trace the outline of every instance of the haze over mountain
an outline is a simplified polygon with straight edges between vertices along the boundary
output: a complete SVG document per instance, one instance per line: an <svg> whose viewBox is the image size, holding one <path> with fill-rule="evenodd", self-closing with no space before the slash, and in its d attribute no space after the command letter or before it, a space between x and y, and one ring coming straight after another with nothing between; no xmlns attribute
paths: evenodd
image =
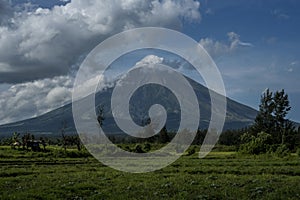
<svg viewBox="0 0 300 200"><path fill-rule="evenodd" d="M176 131L179 125L180 119L180 106L174 94L165 87L153 84L148 84L139 88L130 99L130 113L134 122L141 125L148 117L147 113L151 105L156 104L161 104L166 109L168 117L166 123L167 129ZM66 132L75 134L76 130L74 124L72 112L72 104L68 104L64 106L37 117L21 121L0 126L0 138L9 135L13 132L17 132L24 133L28 132L39 135L47 134L47 137L56 136L60 135L64 123L67 125ZM224 129L236 129L248 126L252 124L257 113L256 110L247 106L227 98L227 114ZM106 134L122 134L122 132L117 126L113 118L110 107L111 98L113 87L102 90L96 94L96 107L103 106L105 119L103 125L103 129ZM204 129L208 127L209 122L211 115L211 109L209 92L207 88L191 79L187 78L193 88L198 99L200 110L200 119L199 128Z"/></svg>

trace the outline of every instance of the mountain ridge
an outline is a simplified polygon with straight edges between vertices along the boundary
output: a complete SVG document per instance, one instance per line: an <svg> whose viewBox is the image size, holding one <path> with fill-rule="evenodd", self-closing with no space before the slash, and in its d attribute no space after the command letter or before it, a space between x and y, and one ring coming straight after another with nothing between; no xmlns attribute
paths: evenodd
<svg viewBox="0 0 300 200"><path fill-rule="evenodd" d="M31 118L8 124L0 125L0 137L4 137L14 132L26 133L27 132L40 135L56 136L60 135L63 124L67 124L65 131L68 133L76 133L76 129L74 124L72 112L72 102L61 107L36 117ZM166 125L168 129L174 130L178 127L180 116L180 108L173 93L162 86L158 88L151 85L145 85L138 89L131 98L130 113L133 120L139 125L147 116L149 107L155 103L163 105L168 112L168 116ZM245 127L251 125L254 121L257 111L257 110L226 97L227 99L227 108L226 121L224 126L224 130L229 129L236 129ZM117 126L111 113L110 104L110 98L114 87L110 88L107 88L99 92L95 95L97 107L101 104L105 109L104 113L105 117L103 128L104 132L111 134L122 134L122 132ZM198 128L203 129L207 128L210 120L210 101L209 90L204 86L191 79L187 78L193 88L198 99L201 117ZM154 97L161 97L158 99L150 100Z"/></svg>

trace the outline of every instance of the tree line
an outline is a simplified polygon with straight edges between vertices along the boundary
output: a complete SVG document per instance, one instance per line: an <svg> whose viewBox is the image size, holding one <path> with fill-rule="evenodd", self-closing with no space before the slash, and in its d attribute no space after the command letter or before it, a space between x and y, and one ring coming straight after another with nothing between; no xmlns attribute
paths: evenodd
<svg viewBox="0 0 300 200"><path fill-rule="evenodd" d="M291 108L288 96L284 90L272 92L268 89L261 95L259 110L252 126L247 127L235 130L227 130L222 133L219 138L218 145L235 146L235 149L243 153L256 154L267 153L267 152L280 154L297 150L300 146L300 126L298 129L295 123L288 119L288 114ZM127 140L127 142L138 142L143 143L147 142L165 143L169 142L177 133L168 131L165 126L159 133L158 135L145 139L135 139ZM194 145L201 145L203 142L207 132L207 130L198 130L195 138L193 142ZM112 139L116 142L123 142L125 141L118 141L114 138Z"/></svg>
<svg viewBox="0 0 300 200"><path fill-rule="evenodd" d="M260 101L259 110L252 126L246 127L242 129L232 130L227 130L222 133L219 138L218 144L222 145L231 146L243 153L256 154L271 152L287 152L294 151L298 148L300 148L300 128L296 128L295 124L287 118L288 114L291 109L290 103L287 95L284 90L272 92L268 88L262 95ZM112 142L117 144L132 143L154 143L165 144L171 141L176 134L176 132L168 131L165 125L162 130L157 134L149 138L139 138L109 135L109 138ZM78 135L65 135L66 123L63 123L61 133L61 138L55 138L57 140L40 138L41 144L54 144L62 146L66 150L67 146L76 146L79 151L82 149L82 144ZM12 137L2 141L10 144L23 145L23 149L30 147L30 142L34 141L34 135L28 134L23 135L22 140L18 139L20 134L14 133ZM207 130L198 130L195 138L192 144L201 146L207 133ZM103 125L105 119L104 114L104 110L101 105L97 110L97 119L99 126ZM144 126L150 124L150 119L144 120Z"/></svg>

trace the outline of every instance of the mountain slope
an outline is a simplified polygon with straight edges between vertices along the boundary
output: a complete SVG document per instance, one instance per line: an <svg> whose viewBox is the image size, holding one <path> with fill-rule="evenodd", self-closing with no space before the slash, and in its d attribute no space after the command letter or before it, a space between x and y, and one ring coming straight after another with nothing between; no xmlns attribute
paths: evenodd
<svg viewBox="0 0 300 200"><path fill-rule="evenodd" d="M143 120L144 122L147 117L148 110L152 104L160 104L164 106L167 111L168 117L166 125L169 130L177 130L180 120L180 108L177 100L173 93L164 87L150 84L139 88L131 98L129 107L132 119L137 123L141 125ZM67 124L66 132L75 133L76 131L73 120L71 103L67 105L37 117L21 121L0 126L0 137L3 137L16 131L22 133L28 132L36 134L49 134L52 136L56 136L60 134L63 123ZM227 114L224 129L235 129L244 127L252 124L257 113L257 111L249 107L227 98ZM109 88L96 94L96 106L102 105L104 108L104 114L105 118L103 126L104 131L109 134L122 134L122 132L115 123L110 108L110 100L113 88ZM203 129L208 127L211 114L210 109L210 96L207 88L200 84L192 80L187 78L196 93L198 99L201 115L199 128Z"/></svg>

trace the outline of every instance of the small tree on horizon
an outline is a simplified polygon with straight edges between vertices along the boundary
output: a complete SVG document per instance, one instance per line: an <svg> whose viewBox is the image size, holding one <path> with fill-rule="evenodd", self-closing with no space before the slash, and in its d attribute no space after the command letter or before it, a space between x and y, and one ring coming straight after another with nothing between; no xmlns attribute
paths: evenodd
<svg viewBox="0 0 300 200"><path fill-rule="evenodd" d="M104 109L103 105L99 105L97 109L97 120L100 127L104 126L103 125L103 121L105 120L104 113Z"/></svg>
<svg viewBox="0 0 300 200"><path fill-rule="evenodd" d="M160 132L159 137L160 144L161 143L163 143L164 144L169 142L170 140L166 126L164 126Z"/></svg>

